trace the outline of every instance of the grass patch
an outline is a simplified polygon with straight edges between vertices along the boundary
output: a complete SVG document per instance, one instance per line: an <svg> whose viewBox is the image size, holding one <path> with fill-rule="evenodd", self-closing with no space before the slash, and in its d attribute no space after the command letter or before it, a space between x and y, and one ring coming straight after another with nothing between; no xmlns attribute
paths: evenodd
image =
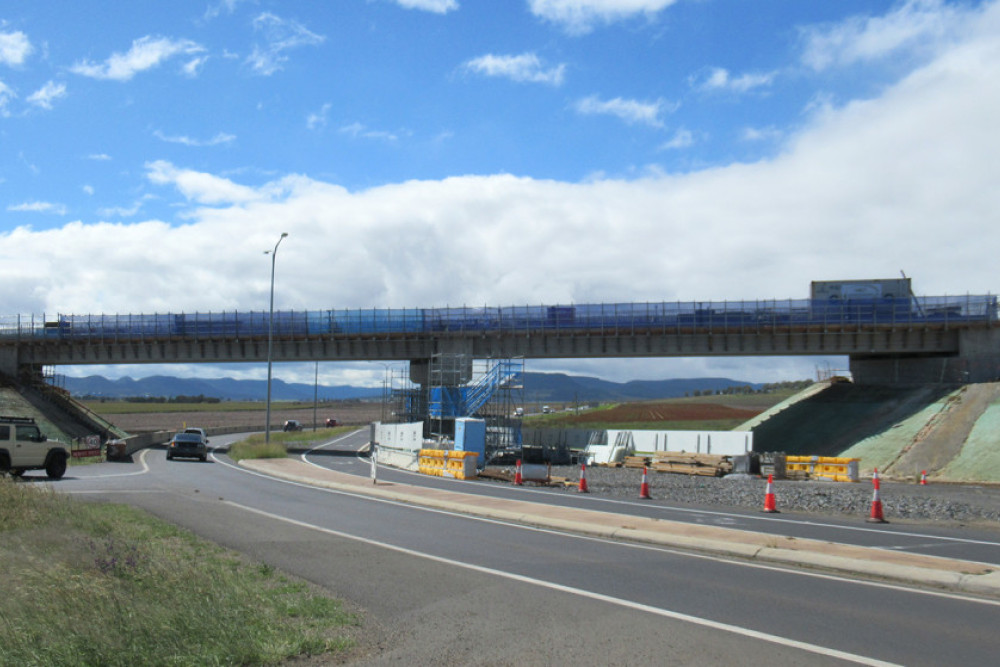
<svg viewBox="0 0 1000 667"><path fill-rule="evenodd" d="M326 441L340 434L351 430L350 426L330 428L287 432L279 431L270 433L270 440L268 444L264 434L256 434L230 445L228 455L235 461L246 459L286 458L289 447L296 447Z"/></svg>
<svg viewBox="0 0 1000 667"><path fill-rule="evenodd" d="M263 564L254 563L128 506L81 503L27 483L0 478L0 615L5 638L0 643L0 665L275 665L294 657L345 652L353 646L346 629L359 624L359 619L344 611L340 603Z"/></svg>

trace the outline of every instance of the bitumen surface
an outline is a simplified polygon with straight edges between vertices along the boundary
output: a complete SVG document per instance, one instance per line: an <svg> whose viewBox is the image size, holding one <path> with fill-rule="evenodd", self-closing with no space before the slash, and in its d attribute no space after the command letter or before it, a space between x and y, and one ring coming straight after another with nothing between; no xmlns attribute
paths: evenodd
<svg viewBox="0 0 1000 667"><path fill-rule="evenodd" d="M256 472L303 484L513 523L612 539L643 543L770 564L803 568L964 593L1000 598L1000 572L983 563L816 540L591 510L554 506L543 503L483 496L455 491L436 489L345 474L289 458L244 460L239 465Z"/></svg>

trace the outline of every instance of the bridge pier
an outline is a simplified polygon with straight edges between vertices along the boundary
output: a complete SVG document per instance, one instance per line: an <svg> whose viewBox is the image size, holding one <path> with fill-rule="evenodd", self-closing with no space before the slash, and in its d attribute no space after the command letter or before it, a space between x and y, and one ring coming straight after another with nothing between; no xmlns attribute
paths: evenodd
<svg viewBox="0 0 1000 667"><path fill-rule="evenodd" d="M6 346L0 346L0 373L12 377L16 377L19 371L18 354L19 347L14 345Z"/></svg>

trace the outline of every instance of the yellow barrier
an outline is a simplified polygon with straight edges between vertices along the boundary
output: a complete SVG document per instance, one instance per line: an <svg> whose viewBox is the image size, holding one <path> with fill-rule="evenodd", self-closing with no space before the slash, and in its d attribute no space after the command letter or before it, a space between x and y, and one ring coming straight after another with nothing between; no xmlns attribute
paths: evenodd
<svg viewBox="0 0 1000 667"><path fill-rule="evenodd" d="M418 462L418 469L421 473L430 475L451 477L461 479L469 479L477 477L477 470L476 466L478 454L474 452L423 449L419 451Z"/></svg>
<svg viewBox="0 0 1000 667"><path fill-rule="evenodd" d="M786 473L804 472L811 477L819 477L839 482L859 482L859 476L858 470L860 458L804 456L785 456L785 467Z"/></svg>
<svg viewBox="0 0 1000 667"><path fill-rule="evenodd" d="M461 479L470 479L477 477L477 471L476 467L478 455L476 452L454 451L448 451L447 464L444 475Z"/></svg>
<svg viewBox="0 0 1000 667"><path fill-rule="evenodd" d="M441 476L445 473L447 450L437 450L423 449L419 451L418 462L418 469L421 473L430 475Z"/></svg>

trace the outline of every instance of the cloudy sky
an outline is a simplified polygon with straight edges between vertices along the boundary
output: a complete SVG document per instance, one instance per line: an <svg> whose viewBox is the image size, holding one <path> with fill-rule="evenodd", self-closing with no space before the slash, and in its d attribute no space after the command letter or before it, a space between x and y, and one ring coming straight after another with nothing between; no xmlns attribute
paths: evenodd
<svg viewBox="0 0 1000 667"><path fill-rule="evenodd" d="M98 0L39 0L0 8L0 315L267 310L271 260L265 253L287 231L276 260L276 309L305 309L805 298L812 280L912 277L918 295L994 293L1000 234L1000 3L992 1L612 0L336 0L177 0L167 3L116 3L113 14ZM562 370L619 380L722 375L754 382L804 378L841 359L688 359L684 360L529 361L528 370ZM375 382L385 370L378 364L321 364L321 383ZM262 377L267 369L249 366L166 368L176 375ZM149 375L166 369L66 367L65 374ZM314 368L277 365L275 377L312 382Z"/></svg>

